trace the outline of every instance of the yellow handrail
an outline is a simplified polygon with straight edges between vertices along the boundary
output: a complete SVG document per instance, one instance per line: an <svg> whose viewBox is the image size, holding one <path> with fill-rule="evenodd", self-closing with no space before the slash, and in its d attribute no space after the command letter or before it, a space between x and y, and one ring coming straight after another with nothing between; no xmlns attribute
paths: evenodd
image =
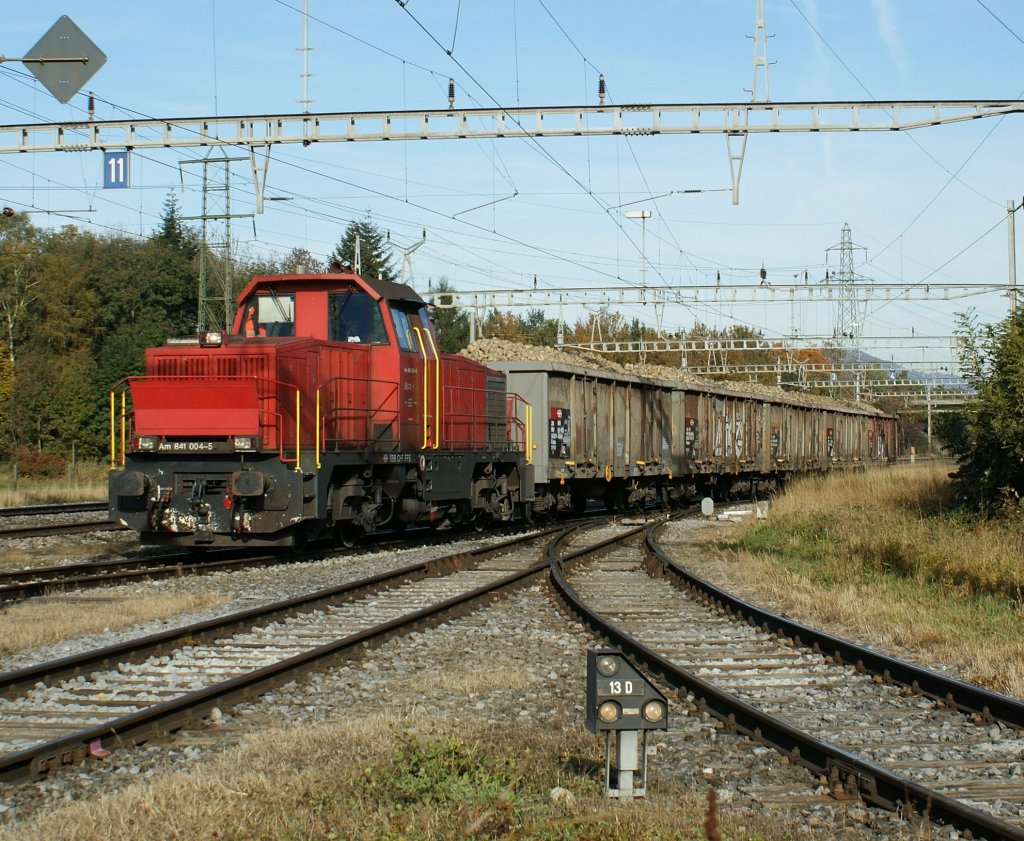
<svg viewBox="0 0 1024 841"><path fill-rule="evenodd" d="M526 438L524 446L527 464L532 464L533 460L532 456L533 446L532 428L533 424L533 408L532 403L526 401Z"/></svg>
<svg viewBox="0 0 1024 841"><path fill-rule="evenodd" d="M443 429L443 425L441 420L440 381L440 362L438 353L430 330L424 330L431 345L431 350L434 356L435 372L435 431L433 445L433 449L437 450L440 446Z"/></svg>
<svg viewBox="0 0 1024 841"><path fill-rule="evenodd" d="M295 404L296 412L296 463L295 472L302 472L300 443L301 437L301 391L296 387L296 400Z"/></svg>
<svg viewBox="0 0 1024 841"><path fill-rule="evenodd" d="M121 398L121 462L122 468L126 463L126 415L127 391L122 391Z"/></svg>
<svg viewBox="0 0 1024 841"><path fill-rule="evenodd" d="M115 403L115 396L112 388L109 393L109 420L110 470L114 470L116 461Z"/></svg>
<svg viewBox="0 0 1024 841"><path fill-rule="evenodd" d="M321 448L320 437L320 431L321 392L319 386L316 391L315 444L315 465L318 470L321 466L320 455Z"/></svg>
<svg viewBox="0 0 1024 841"><path fill-rule="evenodd" d="M428 433L429 400L428 393L428 370L429 364L427 358L426 349L423 341L421 328L413 326L413 329L418 341L424 362L423 379L423 442L420 449L427 449L430 445L430 437Z"/></svg>

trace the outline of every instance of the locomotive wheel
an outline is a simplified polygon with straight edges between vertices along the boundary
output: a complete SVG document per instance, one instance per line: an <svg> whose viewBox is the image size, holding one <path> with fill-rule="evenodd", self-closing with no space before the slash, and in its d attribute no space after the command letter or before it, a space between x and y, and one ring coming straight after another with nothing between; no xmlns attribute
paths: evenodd
<svg viewBox="0 0 1024 841"><path fill-rule="evenodd" d="M358 545L359 539L363 536L363 532L350 521L339 521L334 524L333 531L333 540L336 546L351 549Z"/></svg>

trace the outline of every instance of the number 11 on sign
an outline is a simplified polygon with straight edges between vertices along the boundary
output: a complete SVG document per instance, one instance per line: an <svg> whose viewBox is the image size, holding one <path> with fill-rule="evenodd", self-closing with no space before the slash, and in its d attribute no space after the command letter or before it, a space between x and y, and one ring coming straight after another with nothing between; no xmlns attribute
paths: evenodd
<svg viewBox="0 0 1024 841"><path fill-rule="evenodd" d="M127 149L118 151L104 152L104 188L127 188L129 184L129 162Z"/></svg>

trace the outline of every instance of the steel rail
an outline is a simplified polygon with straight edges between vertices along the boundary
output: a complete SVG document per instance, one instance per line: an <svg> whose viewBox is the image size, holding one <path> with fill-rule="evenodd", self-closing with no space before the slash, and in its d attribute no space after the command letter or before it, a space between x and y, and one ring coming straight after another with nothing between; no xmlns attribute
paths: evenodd
<svg viewBox="0 0 1024 841"><path fill-rule="evenodd" d="M444 618L514 588L547 571L548 563L545 552L541 559L525 568L478 588L259 669L60 738L0 757L0 780L13 782L30 779L60 766L77 763L87 755L97 740L107 739L120 746L142 743L157 733L168 733L199 719L216 706L224 707L262 694L328 662L355 654L407 631ZM351 597L415 575L437 574L456 570L478 558L556 533L555 541L579 527L571 526L550 529L384 574L313 595L335 602L340 595ZM5 688L24 688L27 680L52 679L65 675L74 657L0 676ZM253 614L267 609L258 609L207 623L200 623L170 632L180 641L193 634L209 636L215 624L235 620L251 627ZM95 669L103 657L135 656L129 643L86 654L84 668ZM274 605L283 614L309 609L310 597L303 597ZM149 651L167 634L159 634L141 641Z"/></svg>
<svg viewBox="0 0 1024 841"><path fill-rule="evenodd" d="M480 602L513 589L548 571L547 551L540 560L508 576L369 629L336 640L245 675L241 675L47 743L0 757L0 781L15 782L28 780L62 765L75 764L86 756L99 740L109 740L109 746L128 746L145 742L156 733L167 733L200 719L215 706L223 707L258 696L328 662L350 658L370 646L379 645L394 636L462 612ZM348 598L416 576L438 575L463 569L475 559L555 534L554 542L581 528L579 523L520 537L438 559L314 594L336 602L341 595ZM126 643L0 675L0 683L8 693L18 694L36 683L87 672L101 666L110 666L131 654L132 643ZM309 597L301 597L210 622L201 623L139 640L152 653L174 645L174 640L191 642L227 629L232 620L251 628L255 614L275 606L284 615L312 609ZM600 544L629 539L642 531L642 526Z"/></svg>
<svg viewBox="0 0 1024 841"><path fill-rule="evenodd" d="M0 539L8 539L34 537L49 536L60 534L76 534L97 531L117 531L126 529L123 525L107 519L80 523L53 524L40 526L28 526L5 529L0 529Z"/></svg>
<svg viewBox="0 0 1024 841"><path fill-rule="evenodd" d="M0 587L15 584L32 584L42 577L52 584L60 585L63 579L72 578L82 575L94 575L102 572L135 569L140 569L148 565L157 568L161 566L183 566L198 562L199 558L219 560L228 555L236 558L249 550L226 549L221 550L202 551L178 550L163 554L131 558L99 560L5 570L0 570Z"/></svg>
<svg viewBox="0 0 1024 841"><path fill-rule="evenodd" d="M728 614L742 617L748 624L757 626L768 632L784 635L798 645L806 646L823 655L853 666L859 670L880 676L888 682L902 685L931 698L947 708L978 714L988 721L999 720L1018 730L1024 730L1024 703L1017 700L895 658L760 608L699 577L670 559L655 540L654 533L663 523L650 530L645 538L645 547L649 557L676 582Z"/></svg>
<svg viewBox="0 0 1024 841"><path fill-rule="evenodd" d="M108 510L108 502L82 502L41 504L0 508L0 518L16 516L29 516L55 514L80 513L104 511Z"/></svg>
<svg viewBox="0 0 1024 841"><path fill-rule="evenodd" d="M194 557L194 553L181 553L162 560L157 558L82 564L0 572L0 602L20 600L64 591L109 586L132 582L181 577L187 575L200 575L245 568L298 562L307 559L305 555L269 554L254 555L246 550L228 549L220 557L186 563L185 558ZM62 574L68 568L69 574Z"/></svg>
<svg viewBox="0 0 1024 841"><path fill-rule="evenodd" d="M649 648L588 607L565 579L561 567L588 553L586 549L559 557L549 546L550 579L559 596L574 614L664 684L683 696L692 692L701 708L725 723L732 732L744 735L769 746L820 775L840 778L849 787L854 787L863 799L889 810L899 810L909 815L924 815L990 841L1024 841L1024 831L987 814L895 774L882 767L808 734L762 711L705 681ZM648 526L648 535L662 524Z"/></svg>
<svg viewBox="0 0 1024 841"><path fill-rule="evenodd" d="M513 538L497 544L409 565L362 579L234 613L166 630L154 634L7 672L0 672L0 696L11 698L24 694L38 682L51 683L58 680L83 675L124 662L140 662L155 654L161 654L187 641L200 642L228 633L237 633L261 622L268 622L316 609L322 605L356 597L373 589L381 589L412 578L444 574L472 560L551 533L551 529Z"/></svg>
<svg viewBox="0 0 1024 841"><path fill-rule="evenodd" d="M117 560L97 561L0 571L0 602L17 600L47 594L51 591L99 587L135 581L194 575L265 565L324 559L332 550L298 551L283 549L263 555L268 549L241 545L239 546L205 550L183 550L159 556ZM392 542L408 545L408 538L414 533L406 532L405 538L397 542L391 533L367 536L366 544L378 548ZM423 545L431 545L449 539L449 534L419 529Z"/></svg>

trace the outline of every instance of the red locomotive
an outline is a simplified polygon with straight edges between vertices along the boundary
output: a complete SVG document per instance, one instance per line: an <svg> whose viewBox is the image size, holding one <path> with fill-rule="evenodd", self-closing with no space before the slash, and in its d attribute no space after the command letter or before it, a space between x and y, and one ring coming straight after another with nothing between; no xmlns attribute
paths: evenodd
<svg viewBox="0 0 1024 841"><path fill-rule="evenodd" d="M506 376L458 355L439 353L424 301L408 286L349 274L258 276L241 292L232 332L212 331L147 350L144 376L128 378L111 392L111 516L140 533L144 542L178 545L221 546L246 541L292 546L329 533L348 545L362 533L420 523L505 521L533 503L533 474L529 450L529 407L506 389Z"/></svg>

